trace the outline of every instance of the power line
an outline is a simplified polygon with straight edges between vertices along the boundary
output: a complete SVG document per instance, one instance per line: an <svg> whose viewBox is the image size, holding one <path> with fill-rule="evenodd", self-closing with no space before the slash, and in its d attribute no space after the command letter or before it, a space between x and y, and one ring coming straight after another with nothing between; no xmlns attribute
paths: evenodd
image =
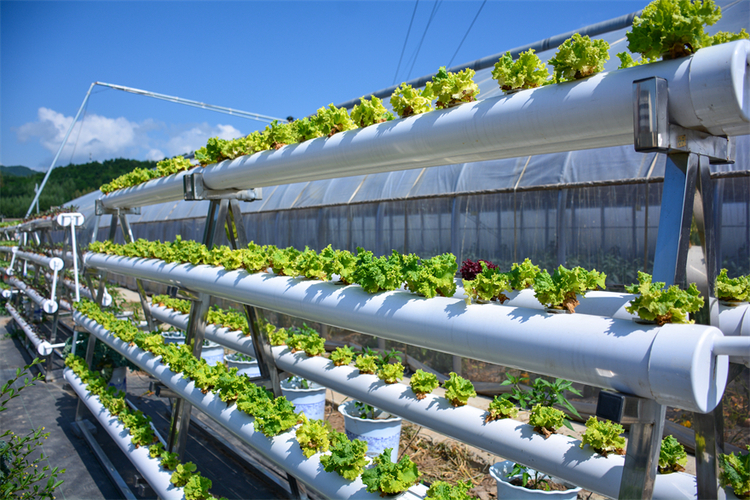
<svg viewBox="0 0 750 500"><path fill-rule="evenodd" d="M411 18L409 26L407 31L406 38L403 45L402 50L400 57L394 77L393 84L394 86L396 83L397 77L403 57L412 26L418 6L419 0L417 0Z"/></svg>
<svg viewBox="0 0 750 500"><path fill-rule="evenodd" d="M454 54L447 66L448 68L452 67L452 63L459 51L461 47L468 35L477 19L485 4L487 0L484 0L470 25L465 34Z"/></svg>
<svg viewBox="0 0 750 500"><path fill-rule="evenodd" d="M430 17L426 26L415 53L413 61L407 76L407 80L408 80L415 64L422 45L427 32L434 17L442 2L442 0L438 0L433 7Z"/></svg>

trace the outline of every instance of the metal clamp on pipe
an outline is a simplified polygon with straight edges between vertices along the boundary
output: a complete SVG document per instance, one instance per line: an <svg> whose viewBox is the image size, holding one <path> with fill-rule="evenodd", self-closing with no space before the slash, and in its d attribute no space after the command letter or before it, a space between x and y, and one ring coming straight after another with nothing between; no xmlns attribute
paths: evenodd
<svg viewBox="0 0 750 500"><path fill-rule="evenodd" d="M685 128L670 122L668 107L669 94L667 80L658 76L633 81L633 103L634 144L636 152L660 152L664 153L691 152L709 157L711 163L734 163L735 149L735 138L719 137L695 130Z"/></svg>
<svg viewBox="0 0 750 500"><path fill-rule="evenodd" d="M186 174L183 178L184 198L187 201L209 200L232 199L249 202L262 199L262 188L238 190L230 189L216 190L212 190L206 187L203 180L203 174L200 172L190 174Z"/></svg>
<svg viewBox="0 0 750 500"><path fill-rule="evenodd" d="M141 215L141 207L121 208L109 208L103 205L101 198L100 199L95 200L95 215L99 216L102 215L114 215L119 216L120 214L137 215Z"/></svg>

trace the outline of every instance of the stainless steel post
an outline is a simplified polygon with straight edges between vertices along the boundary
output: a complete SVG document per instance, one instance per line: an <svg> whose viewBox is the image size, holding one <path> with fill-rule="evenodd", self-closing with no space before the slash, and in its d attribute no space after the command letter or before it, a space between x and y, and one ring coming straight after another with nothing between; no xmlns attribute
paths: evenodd
<svg viewBox="0 0 750 500"><path fill-rule="evenodd" d="M136 283L141 304L145 319L147 323L149 331L155 331L155 325L151 314L142 280L136 278ZM126 215L123 213L119 213L119 218L123 231L123 236L126 243L130 243L134 241L132 230ZM103 296L103 291L100 283L100 293L98 297L99 301Z"/></svg>

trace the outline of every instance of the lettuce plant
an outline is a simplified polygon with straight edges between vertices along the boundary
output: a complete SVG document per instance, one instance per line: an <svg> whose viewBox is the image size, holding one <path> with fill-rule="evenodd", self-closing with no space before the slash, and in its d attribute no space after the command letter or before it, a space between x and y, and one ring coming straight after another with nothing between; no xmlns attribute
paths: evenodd
<svg viewBox="0 0 750 500"><path fill-rule="evenodd" d="M571 313L575 313L575 308L579 303L577 295L584 295L587 290L605 289L606 274L597 272L596 270L588 271L580 267L568 269L560 265L551 276L545 270L538 274L534 282L535 296L540 303L548 307L556 309L566 309Z"/></svg>
<svg viewBox="0 0 750 500"><path fill-rule="evenodd" d="M683 446L673 436L669 435L662 439L659 457L658 471L663 474L684 471L684 467L687 463L687 455Z"/></svg>
<svg viewBox="0 0 750 500"><path fill-rule="evenodd" d="M473 385L470 381L459 376L454 372L450 372L450 379L445 381L443 386L446 390L445 397L450 401L452 405L456 407L466 405L470 397L475 397L476 395Z"/></svg>
<svg viewBox="0 0 750 500"><path fill-rule="evenodd" d="M348 111L344 108L337 108L332 103L325 107L319 108L316 115L312 119L316 124L322 134L329 137L336 133L355 129L357 126L349 115Z"/></svg>
<svg viewBox="0 0 750 500"><path fill-rule="evenodd" d="M466 301L469 305L472 299L485 302L496 301L503 303L509 299L504 293L512 290L508 274L500 272L497 268L491 269L484 262L480 262L483 271L475 275L475 279L471 281L463 280L464 291L467 296Z"/></svg>
<svg viewBox="0 0 750 500"><path fill-rule="evenodd" d="M307 336L302 342L301 346L307 356L317 356L322 355L325 351L325 339L321 337L316 333Z"/></svg>
<svg viewBox="0 0 750 500"><path fill-rule="evenodd" d="M344 345L346 346L336 348L331 354L330 357L331 360L335 366L345 366L350 364L353 358L354 353L348 345Z"/></svg>
<svg viewBox="0 0 750 500"><path fill-rule="evenodd" d="M186 500L206 500L214 498L209 492L213 482L209 479L201 476L199 472L190 477L184 487L184 493Z"/></svg>
<svg viewBox="0 0 750 500"><path fill-rule="evenodd" d="M549 71L545 64L535 53L534 49L529 49L528 51L520 53L518 58L514 62L510 52L506 52L495 64L492 72L492 76L498 83L502 90L507 91L535 88L545 84L549 80L550 76Z"/></svg>
<svg viewBox="0 0 750 500"><path fill-rule="evenodd" d="M178 454L174 452L170 452L165 450L160 454L160 464L164 469L171 470L175 470L180 463Z"/></svg>
<svg viewBox="0 0 750 500"><path fill-rule="evenodd" d="M750 278L747 276L740 276L736 278L729 278L727 274L727 269L722 269L715 282L715 293L717 298L728 301L748 301L750 298Z"/></svg>
<svg viewBox="0 0 750 500"><path fill-rule="evenodd" d="M402 270L407 289L421 296L432 298L438 295L445 297L451 297L456 292L455 275L458 267L455 256L451 253L447 253L423 260L412 254L401 256Z"/></svg>
<svg viewBox="0 0 750 500"><path fill-rule="evenodd" d="M589 36L584 36L576 33L559 46L555 56L548 61L550 65L554 67L555 81L564 82L582 79L602 71L605 63L609 60L609 43L602 39L591 40Z"/></svg>
<svg viewBox="0 0 750 500"><path fill-rule="evenodd" d="M410 386L416 397L419 400L423 399L436 388L440 385L436 375L420 369L418 369L410 379Z"/></svg>
<svg viewBox="0 0 750 500"><path fill-rule="evenodd" d="M265 331L268 335L270 344L273 346L277 346L286 345L289 336L285 328L277 328L269 323L264 326Z"/></svg>
<svg viewBox="0 0 750 500"><path fill-rule="evenodd" d="M491 421L509 418L516 418L518 414L518 408L507 398L499 398L495 396L492 402L490 402L488 409L488 413L484 420L487 423Z"/></svg>
<svg viewBox="0 0 750 500"><path fill-rule="evenodd" d="M620 424L607 420L600 421L594 416L590 416L586 423L586 430L582 436L581 448L588 444L596 452L606 457L610 453L614 453L621 455L625 455L625 439L619 435L625 430Z"/></svg>
<svg viewBox="0 0 750 500"><path fill-rule="evenodd" d="M750 446L748 446L748 453L735 455L734 453L728 454L720 454L719 461L721 472L720 478L722 486L731 486L736 496L743 499L750 498Z"/></svg>
<svg viewBox="0 0 750 500"><path fill-rule="evenodd" d="M397 382L403 378L405 369L403 365L399 362L390 364L388 363L382 365L378 368L377 373L378 378L382 380L387 384L393 384Z"/></svg>
<svg viewBox="0 0 750 500"><path fill-rule="evenodd" d="M371 251L365 251L362 247L357 247L356 268L353 275L354 282L360 285L367 292L373 294L381 291L398 290L404 281L401 262L401 256L394 250L390 257L383 256L379 257L375 257Z"/></svg>
<svg viewBox="0 0 750 500"><path fill-rule="evenodd" d="M359 370L361 374L374 374L378 369L376 356L364 354L360 354L355 359L355 367Z"/></svg>
<svg viewBox="0 0 750 500"><path fill-rule="evenodd" d="M150 446L149 447L149 454L150 458L159 458L161 455L165 450L163 444L159 441L158 441Z"/></svg>
<svg viewBox="0 0 750 500"><path fill-rule="evenodd" d="M268 437L273 437L289 429L298 423L298 419L294 405L283 396L275 398L270 404L256 410L254 425L255 430L261 432Z"/></svg>
<svg viewBox="0 0 750 500"><path fill-rule="evenodd" d="M473 498L468 492L473 487L473 483L470 480L465 482L460 480L454 486L444 481L435 481L428 490L425 500L469 500Z"/></svg>
<svg viewBox="0 0 750 500"><path fill-rule="evenodd" d="M366 442L361 440L350 441L346 434L335 431L331 431L329 435L331 455L322 455L320 460L326 472L335 472L346 479L352 481L362 474L365 466L368 462L366 455L368 447Z"/></svg>
<svg viewBox="0 0 750 500"><path fill-rule="evenodd" d="M731 42L743 39L750 39L750 35L743 27L739 33L723 32L718 32L711 36L709 38L707 42L705 42L705 46L713 45L717 45Z"/></svg>
<svg viewBox="0 0 750 500"><path fill-rule="evenodd" d="M402 83L394 92L391 96L390 101L394 111L402 118L431 111L433 110L432 101L434 97L432 93L431 84L427 86L421 91L414 89L410 84Z"/></svg>
<svg viewBox="0 0 750 500"><path fill-rule="evenodd" d="M310 420L302 413L300 415L301 425L296 431L296 437L302 451L306 458L309 458L316 453L328 451L330 443L329 439L329 435L331 428L329 423L321 420Z"/></svg>
<svg viewBox="0 0 750 500"><path fill-rule="evenodd" d="M304 251L297 256L294 263L295 268L298 270L299 274L309 279L325 280L327 275L324 269L324 263L320 256L315 251L306 246Z"/></svg>
<svg viewBox="0 0 750 500"><path fill-rule="evenodd" d="M512 288L516 290L521 290L532 287L537 276L540 272L540 268L532 263L527 257L521 264L516 263L512 264L511 269L508 274Z"/></svg>
<svg viewBox="0 0 750 500"><path fill-rule="evenodd" d="M392 448L386 448L382 453L373 459L374 467L366 470L362 473L362 481L365 485L368 492L373 493L379 493L384 496L397 494L407 490L411 486L416 483L421 475L416 466L408 456L404 456L398 463L391 462L391 456Z"/></svg>
<svg viewBox="0 0 750 500"><path fill-rule="evenodd" d="M363 128L367 126L392 120L396 117L384 107L381 100L375 96L372 96L368 99L360 97L360 104L355 105L351 112L351 118L359 127Z"/></svg>
<svg viewBox="0 0 750 500"><path fill-rule="evenodd" d="M317 121L304 117L304 118L294 121L292 126L295 128L299 141L301 142L324 136Z"/></svg>
<svg viewBox="0 0 750 500"><path fill-rule="evenodd" d="M352 253L347 250L333 250L330 244L320 252L320 256L323 263L323 271L327 274L327 279L331 280L334 275L338 276L341 283L348 285L354 283L354 275L356 268L357 259Z"/></svg>
<svg viewBox="0 0 750 500"><path fill-rule="evenodd" d="M469 259L463 261L459 272L463 280L471 281L475 279L476 275L482 272L483 268L482 263L484 263L487 268L494 269L498 269L498 266L487 260L481 259L475 262Z"/></svg>
<svg viewBox="0 0 750 500"><path fill-rule="evenodd" d="M704 30L704 26L711 26L721 18L721 9L711 0L654 0L644 8L642 15L634 18L631 31L625 33L628 40L628 50L633 53L639 53L646 59L656 59L660 57L667 59L672 59L689 55L693 53L703 46L707 36Z"/></svg>
<svg viewBox="0 0 750 500"><path fill-rule="evenodd" d="M278 150L285 145L299 142L297 132L290 122L280 122L277 120L273 120L272 123L266 126L263 135L265 139L269 144L270 148Z"/></svg>
<svg viewBox="0 0 750 500"><path fill-rule="evenodd" d="M441 67L432 79L432 91L436 99L436 109L443 109L453 107L466 102L473 102L480 91L478 86L473 80L475 73L474 69L467 68L457 73L448 72L445 67Z"/></svg>
<svg viewBox="0 0 750 500"><path fill-rule="evenodd" d="M171 476L170 481L173 484L178 487L184 487L193 475L197 469L196 465L191 462L185 462L187 463L178 464L175 469L175 470Z"/></svg>
<svg viewBox="0 0 750 500"><path fill-rule="evenodd" d="M654 321L660 326L669 323L693 323L694 321L688 319L688 313L696 312L701 308L704 302L695 284L691 284L687 290L682 290L674 284L664 291L665 283L661 282L652 283L652 276L639 270L638 275L639 283L624 287L629 293L640 294L630 302L626 309L629 313L636 314L642 319L649 321Z"/></svg>
<svg viewBox="0 0 750 500"><path fill-rule="evenodd" d="M546 438L555 433L558 428L564 425L566 420L564 412L551 407L544 406L539 403L533 407L529 416L529 425L533 426L535 431L541 434Z"/></svg>
<svg viewBox="0 0 750 500"><path fill-rule="evenodd" d="M206 146L202 147L195 151L195 159L200 162L201 165L204 166L219 162L223 159L222 148L227 141L217 137L208 139Z"/></svg>

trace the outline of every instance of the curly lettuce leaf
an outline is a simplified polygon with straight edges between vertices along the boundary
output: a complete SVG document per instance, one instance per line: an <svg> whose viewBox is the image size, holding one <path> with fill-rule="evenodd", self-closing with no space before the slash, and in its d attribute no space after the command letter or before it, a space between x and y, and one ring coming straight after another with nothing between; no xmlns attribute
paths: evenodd
<svg viewBox="0 0 750 500"><path fill-rule="evenodd" d="M470 397L475 397L476 395L473 385L470 381L459 376L454 372L450 372L450 379L444 382L445 394L446 399L450 400L453 406L462 406L467 404Z"/></svg>
<svg viewBox="0 0 750 500"><path fill-rule="evenodd" d="M609 61L609 43L602 39L591 40L589 36L582 36L577 33L560 45L554 57L547 62L554 67L555 81L560 82L572 81L588 77L603 70L605 62Z"/></svg>
<svg viewBox="0 0 750 500"><path fill-rule="evenodd" d="M362 474L362 481L366 486L367 491L371 493L379 493L382 495L392 495L400 493L406 490L418 481L421 475L416 466L408 456L404 456L397 464L391 461L392 448L386 448L382 453L373 459L375 467L365 470Z"/></svg>
<svg viewBox="0 0 750 500"><path fill-rule="evenodd" d="M528 51L520 53L518 58L514 62L510 52L506 52L495 64L492 72L492 76L498 83L501 89L505 91L534 88L545 84L550 76L549 71L546 65L535 53L534 49L529 49Z"/></svg>
<svg viewBox="0 0 750 500"><path fill-rule="evenodd" d="M703 305L704 301L694 283L686 290L682 290L675 284L664 290L665 283L661 282L652 283L652 276L639 270L638 275L639 283L624 287L630 293L639 294L639 296L633 299L626 308L629 313L636 314L642 319L649 321L654 321L660 326L669 323L693 323L694 321L688 319L688 314L699 310Z"/></svg>
<svg viewBox="0 0 750 500"><path fill-rule="evenodd" d="M633 53L639 53L646 59L656 59L660 57L667 59L672 59L689 55L702 48L707 37L703 27L714 25L721 17L721 9L711 0L654 0L644 8L642 16L634 18L631 31L625 33L628 40L628 50Z"/></svg>
<svg viewBox="0 0 750 500"><path fill-rule="evenodd" d="M432 79L432 92L436 98L436 109L442 109L449 108L467 102L473 102L479 93L479 88L473 80L475 74L474 70L467 68L457 73L448 72L445 67L441 67L437 73Z"/></svg>
<svg viewBox="0 0 750 500"><path fill-rule="evenodd" d="M403 82L391 95L390 102L394 111L398 114L401 119L412 115L424 113L433 110L432 101L433 97L431 89L431 85L422 91L417 90Z"/></svg>
<svg viewBox="0 0 750 500"><path fill-rule="evenodd" d="M360 104L355 105L351 112L351 118L359 127L363 128L374 124L392 120L396 117L384 107L381 100L375 96L371 96L370 99L360 98Z"/></svg>

